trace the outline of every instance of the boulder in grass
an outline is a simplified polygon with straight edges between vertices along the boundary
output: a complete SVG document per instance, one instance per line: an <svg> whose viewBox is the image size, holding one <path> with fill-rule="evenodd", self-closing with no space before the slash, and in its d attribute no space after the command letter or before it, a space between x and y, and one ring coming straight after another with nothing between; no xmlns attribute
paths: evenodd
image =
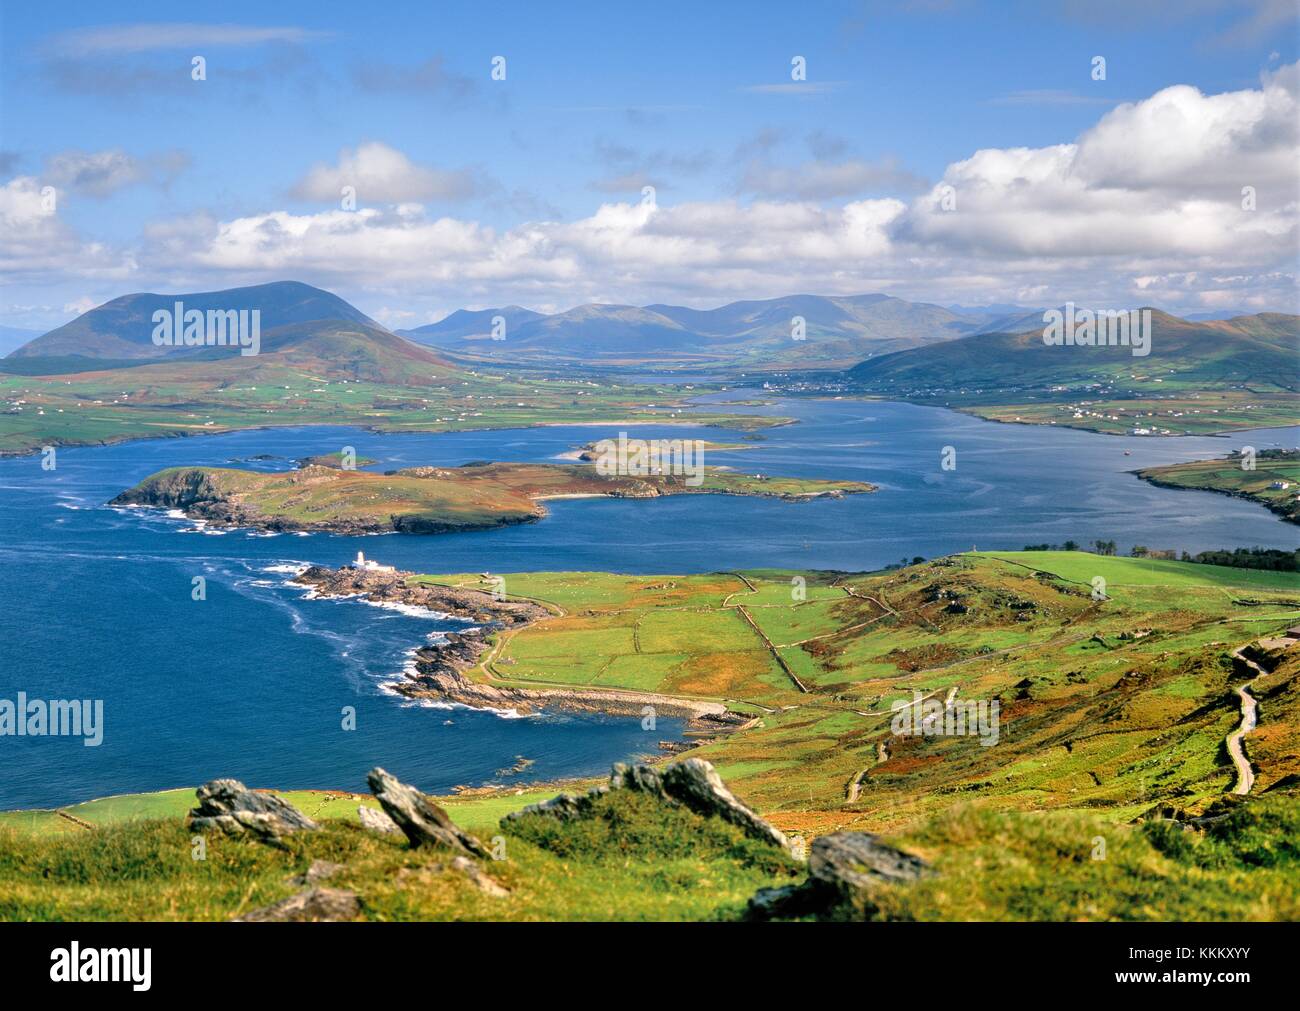
<svg viewBox="0 0 1300 1011"><path fill-rule="evenodd" d="M737 799L727 788L712 765L699 758L688 758L671 764L662 769L646 764L614 764L608 786L595 787L584 796L561 794L547 801L531 805L506 816L507 821L531 815L542 815L562 820L582 818L590 811L595 801L613 790L625 789L645 793L659 798L667 803L680 804L704 817L718 817L739 827L748 835L790 852L791 844L785 835Z"/></svg>
<svg viewBox="0 0 1300 1011"><path fill-rule="evenodd" d="M359 819L363 828L382 834L401 835L401 831L397 825L384 811L361 804L358 808Z"/></svg>
<svg viewBox="0 0 1300 1011"><path fill-rule="evenodd" d="M196 789L198 805L189 812L189 825L196 829L216 829L232 835L250 834L262 841L276 843L283 836L297 831L318 829L318 825L278 796L252 791L235 779L216 779Z"/></svg>
<svg viewBox="0 0 1300 1011"><path fill-rule="evenodd" d="M361 902L356 893L347 890L318 887L305 890L278 902L252 911L234 919L238 922L326 922L355 920L361 911Z"/></svg>
<svg viewBox="0 0 1300 1011"><path fill-rule="evenodd" d="M479 840L457 827L443 809L430 798L412 786L402 783L381 768L376 767L367 775L367 783L387 815L407 837L413 847L426 846L442 847L469 855L486 858L490 857L490 852Z"/></svg>
<svg viewBox="0 0 1300 1011"><path fill-rule="evenodd" d="M873 834L858 832L839 832L816 838L809 854L809 877L803 884L761 889L748 901L747 916L753 920L842 914L846 911L859 913L872 907L871 894L881 887L914 881L933 872L927 861L882 842Z"/></svg>

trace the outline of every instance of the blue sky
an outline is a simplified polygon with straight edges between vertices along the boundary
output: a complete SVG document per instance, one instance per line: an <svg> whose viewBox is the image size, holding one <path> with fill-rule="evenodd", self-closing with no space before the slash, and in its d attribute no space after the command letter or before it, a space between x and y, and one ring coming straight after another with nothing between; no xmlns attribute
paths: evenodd
<svg viewBox="0 0 1300 1011"><path fill-rule="evenodd" d="M7 5L0 21L0 182L7 183L0 320L40 330L125 291L211 288L290 277L328 286L393 326L419 324L458 307L514 302L555 310L586 300L718 304L735 298L877 290L939 302L1092 300L1123 304L1148 293L1173 308L1294 308L1296 185L1277 164L1295 149L1293 130L1266 164L1256 154L1293 87L1298 37L1293 4L1228 1L923 3L428 3L356 5L222 3L218 19L171 3ZM1016 171L952 169L983 150L1050 152L1076 143L1121 103L1143 103L1173 85L1190 85L1202 95L1259 95L1226 109L1243 127L1223 126L1223 109L1177 97L1175 134L1227 137L1218 166L1241 148L1242 177L1217 179L1212 193L1188 184L1215 174L1187 155L1167 179L1119 170L1129 200L1102 201L1118 172L1106 159L1129 129L1134 159L1159 159L1166 116L1153 107L1091 145L1102 154L1047 169L1045 179L1082 179L1082 189L1018 203ZM1102 248L1080 238L1079 221L1054 221L1052 208L1078 202L1077 215L1134 219L1135 234ZM1232 218L1202 215L1204 200L1238 201L1242 185L1266 197L1238 234ZM924 212L943 184L954 185L962 228ZM35 223L23 216L46 185L54 187L57 208ZM1196 226L1159 249L1162 221L1192 218ZM360 214L342 220L336 190L355 183ZM1233 248L1264 235L1268 246L1241 260ZM807 81L791 81L792 57L806 58ZM641 213L644 185L654 185L655 213ZM491 80L493 56L506 57L506 80ZM191 80L193 56L206 59L206 81ZM1092 58L1105 56L1106 80L1092 79Z"/></svg>

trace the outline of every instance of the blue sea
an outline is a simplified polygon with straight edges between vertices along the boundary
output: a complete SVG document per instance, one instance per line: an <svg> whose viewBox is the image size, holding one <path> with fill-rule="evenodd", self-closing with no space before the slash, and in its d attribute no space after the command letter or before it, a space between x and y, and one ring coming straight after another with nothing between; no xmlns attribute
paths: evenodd
<svg viewBox="0 0 1300 1011"><path fill-rule="evenodd" d="M749 410L798 418L740 452L711 452L706 462L751 472L871 480L878 494L801 502L709 496L640 500L555 500L540 523L464 535L349 537L200 530L182 517L105 506L116 493L166 465L224 465L286 470L299 457L353 447L380 469L481 460L546 461L619 429L576 426L452 434L377 434L353 428L293 428L58 450L56 470L42 470L39 456L0 460L0 698L103 699L104 739L98 748L67 737L0 737L0 809L64 805L99 796L190 785L228 775L256 786L365 790L364 773L376 763L429 791L525 780L500 774L522 756L533 760L527 780L603 773L612 761L657 752L657 742L681 731L675 720L644 732L638 719L551 714L521 717L411 703L386 690L416 648L457 622L348 600L317 600L287 581L305 563L339 565L361 551L383 563L426 572L574 570L679 573L760 567L874 569L912 556L1097 538L1189 551L1238 546L1297 547L1297 532L1257 505L1219 495L1155 488L1126 472L1139 467L1220 455L1237 446L1297 446L1297 429L1258 431L1222 438L1113 437L1056 428L994 424L932 407L843 400L788 400ZM694 437L736 443L737 433L707 428L627 426L630 437ZM191 600L192 578L206 578L207 600ZM356 730L342 730L343 707L356 707ZM941 469L944 446L955 449L956 470Z"/></svg>

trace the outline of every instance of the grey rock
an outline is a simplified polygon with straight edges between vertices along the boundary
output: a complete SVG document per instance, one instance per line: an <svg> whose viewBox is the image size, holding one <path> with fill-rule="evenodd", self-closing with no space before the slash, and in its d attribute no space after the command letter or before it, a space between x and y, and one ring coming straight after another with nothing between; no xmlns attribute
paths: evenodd
<svg viewBox="0 0 1300 1011"><path fill-rule="evenodd" d="M613 766L608 785L594 788L584 796L561 794L547 801L531 805L505 816L507 821L531 815L543 815L566 820L584 817L597 799L612 790L625 789L647 793L670 803L680 803L703 817L718 817L740 827L745 833L790 852L791 846L786 836L738 800L726 787L711 764L699 758L687 758L668 765L661 770L646 764L625 765L619 762Z"/></svg>
<svg viewBox="0 0 1300 1011"><path fill-rule="evenodd" d="M451 867L468 878L473 885L481 891L492 897L503 898L509 896L510 891L485 873L473 860L463 856L457 856L451 862Z"/></svg>
<svg viewBox="0 0 1300 1011"><path fill-rule="evenodd" d="M358 814L361 825L368 830L383 834L401 834L399 827L387 814L380 810L361 804L358 808Z"/></svg>
<svg viewBox="0 0 1300 1011"><path fill-rule="evenodd" d="M346 870L346 865L318 859L313 861L306 872L293 878L292 883L302 886L311 886L336 875L342 871Z"/></svg>
<svg viewBox="0 0 1300 1011"><path fill-rule="evenodd" d="M698 758L688 758L668 765L662 770L661 779L665 793L700 814L719 817L739 827L748 835L789 851L791 846L786 836L737 799L727 788L711 764Z"/></svg>
<svg viewBox="0 0 1300 1011"><path fill-rule="evenodd" d="M861 915L871 910L873 892L878 888L916 880L933 872L927 861L881 842L875 835L858 832L838 832L814 840L809 857L809 876L803 884L761 889L749 900L746 913L750 919L788 918L812 915L821 916L844 913Z"/></svg>
<svg viewBox="0 0 1300 1011"><path fill-rule="evenodd" d="M235 779L218 779L205 784L197 789L198 806L189 811L189 825L196 829L217 829L231 835L251 834L262 841L276 843L282 836L301 830L316 830L318 825L278 796L251 791Z"/></svg>
<svg viewBox="0 0 1300 1011"><path fill-rule="evenodd" d="M372 792L379 801L385 812L407 837L413 847L429 845L451 849L472 856L489 857L490 853L479 840L458 828L435 802L412 786L402 783L381 768L377 767L368 773L367 781Z"/></svg>
<svg viewBox="0 0 1300 1011"><path fill-rule="evenodd" d="M913 881L928 873L929 865L922 859L881 842L877 836L861 832L839 832L817 838L812 845L808 860L810 878L843 890L868 889L883 882L890 883Z"/></svg>
<svg viewBox="0 0 1300 1011"><path fill-rule="evenodd" d="M273 904L255 910L236 918L236 922L313 922L346 921L355 919L361 913L361 903L356 893L346 890L326 888L311 888Z"/></svg>

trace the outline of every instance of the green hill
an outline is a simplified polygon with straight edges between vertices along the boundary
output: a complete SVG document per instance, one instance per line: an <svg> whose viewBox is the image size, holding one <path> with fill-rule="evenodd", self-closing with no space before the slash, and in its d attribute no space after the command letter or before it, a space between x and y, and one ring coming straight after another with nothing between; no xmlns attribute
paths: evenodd
<svg viewBox="0 0 1300 1011"><path fill-rule="evenodd" d="M1300 367L1300 316L1272 313L1193 323L1152 309L1151 354L1136 357L1129 346L1052 346L1044 343L1042 327L1027 332L982 334L869 359L842 374L843 387L860 393L956 408L991 420L1058 425L1104 432L1166 435L1215 433L1228 430L1288 425L1300 420Z"/></svg>

